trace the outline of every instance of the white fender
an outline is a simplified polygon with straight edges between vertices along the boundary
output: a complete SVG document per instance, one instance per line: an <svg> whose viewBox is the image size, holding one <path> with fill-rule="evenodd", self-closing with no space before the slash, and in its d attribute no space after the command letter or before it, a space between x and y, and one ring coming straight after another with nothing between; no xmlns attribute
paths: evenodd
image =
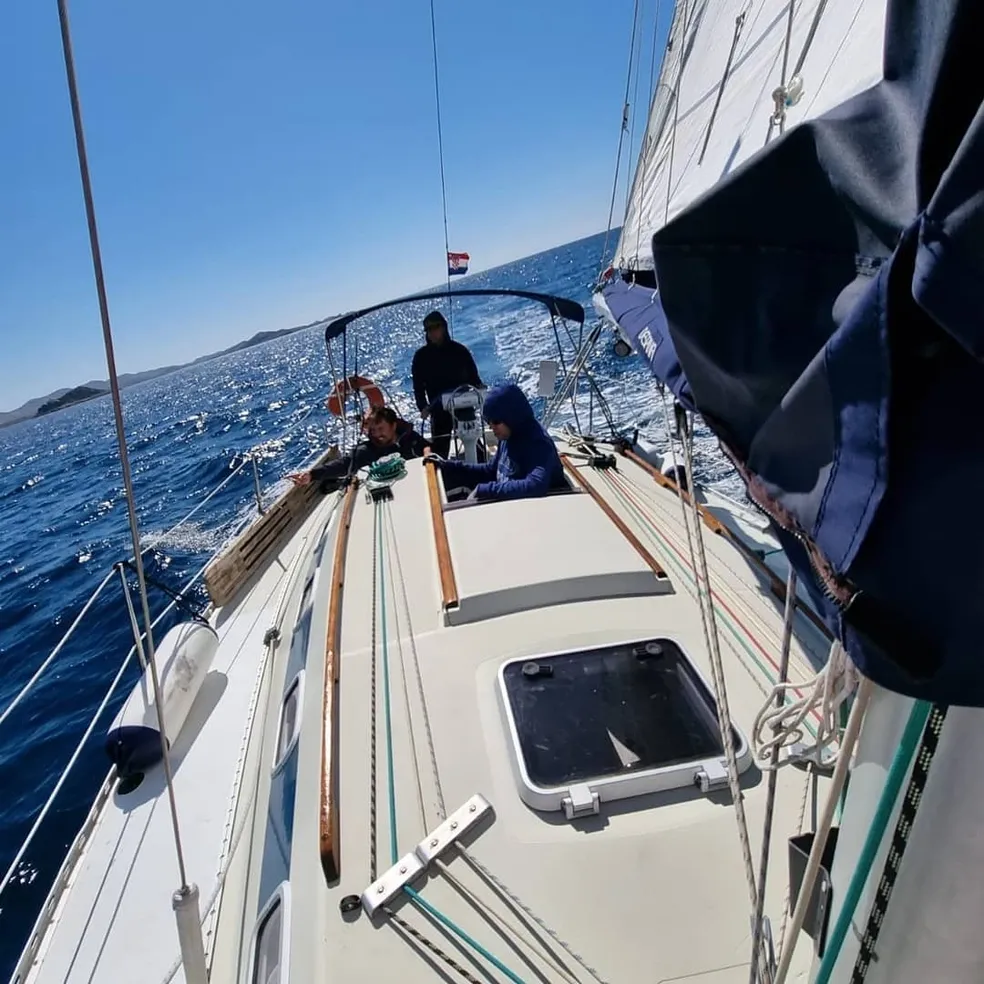
<svg viewBox="0 0 984 984"><path fill-rule="evenodd" d="M169 746L173 744L180 733L211 665L218 647L218 636L210 626L200 622L185 622L173 627L156 648L156 663L159 675L165 732ZM121 776L144 771L162 758L159 726L150 671L146 669L108 730L104 747Z"/></svg>

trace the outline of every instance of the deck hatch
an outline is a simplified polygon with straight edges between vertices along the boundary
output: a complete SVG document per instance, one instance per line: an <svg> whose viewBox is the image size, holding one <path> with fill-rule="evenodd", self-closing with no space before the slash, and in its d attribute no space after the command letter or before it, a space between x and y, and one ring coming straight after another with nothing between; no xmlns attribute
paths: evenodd
<svg viewBox="0 0 984 984"><path fill-rule="evenodd" d="M500 667L499 682L522 798L528 805L541 810L564 810L571 816L573 801L597 793L596 803L692 785L701 786L701 775L719 771L725 761L712 691L677 643L664 637L565 653L511 660ZM739 766L742 771L752 762L747 742L737 729L732 728Z"/></svg>

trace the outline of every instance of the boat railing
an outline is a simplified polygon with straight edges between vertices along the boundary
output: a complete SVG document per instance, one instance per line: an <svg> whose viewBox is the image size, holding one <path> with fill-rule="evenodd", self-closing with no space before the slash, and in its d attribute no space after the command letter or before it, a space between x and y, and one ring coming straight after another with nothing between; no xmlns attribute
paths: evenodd
<svg viewBox="0 0 984 984"><path fill-rule="evenodd" d="M133 617L129 621L133 629L134 640L72 753L11 862L0 880L0 896L11 882L40 828L115 694L135 654L139 654L143 663L143 643L147 631L140 632ZM127 608L132 614L132 603L126 571L130 561L121 561L114 565L89 596L66 631L29 679L0 714L1 727L44 676L62 652L104 591L115 578L119 578ZM251 464L257 513L264 514L264 504L255 454L247 454L230 473L183 517L141 551L142 555L152 551L155 546L186 524L216 495ZM215 557L224 548L220 547L209 556L208 561L191 576L175 594L170 602L151 622L151 631L181 604L185 596L203 576ZM251 511L238 522L228 538L233 538L256 517Z"/></svg>

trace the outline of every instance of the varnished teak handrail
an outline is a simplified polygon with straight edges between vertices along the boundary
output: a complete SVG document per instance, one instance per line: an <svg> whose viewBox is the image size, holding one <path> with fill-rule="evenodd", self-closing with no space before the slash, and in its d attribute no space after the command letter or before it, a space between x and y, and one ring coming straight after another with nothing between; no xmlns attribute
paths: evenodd
<svg viewBox="0 0 984 984"><path fill-rule="evenodd" d="M431 516L441 584L442 600L444 611L457 606L459 601L458 590L452 561L437 475L437 467L425 464L426 477Z"/></svg>
<svg viewBox="0 0 984 984"><path fill-rule="evenodd" d="M327 624L323 692L323 712L319 833L320 858L326 880L333 881L340 875L339 839L339 815L337 795L338 741L337 703L342 594L344 582L348 538L357 491L357 483L353 482L346 493L335 543Z"/></svg>
<svg viewBox="0 0 984 984"><path fill-rule="evenodd" d="M657 577L664 579L667 575L658 562L611 506L589 482L580 473L567 455L561 455L562 462L568 473L578 486L591 496L595 502L618 529L629 543L646 563Z"/></svg>

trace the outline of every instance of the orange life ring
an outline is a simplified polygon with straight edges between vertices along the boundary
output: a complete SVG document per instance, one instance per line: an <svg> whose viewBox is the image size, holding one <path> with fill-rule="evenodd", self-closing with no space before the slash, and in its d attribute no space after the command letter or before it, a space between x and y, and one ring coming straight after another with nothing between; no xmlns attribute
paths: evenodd
<svg viewBox="0 0 984 984"><path fill-rule="evenodd" d="M339 382L327 401L327 408L335 416L343 416L344 403L349 396L355 393L359 393L366 397L371 408L381 407L385 405L385 398L383 392L375 382L369 378L353 375Z"/></svg>

